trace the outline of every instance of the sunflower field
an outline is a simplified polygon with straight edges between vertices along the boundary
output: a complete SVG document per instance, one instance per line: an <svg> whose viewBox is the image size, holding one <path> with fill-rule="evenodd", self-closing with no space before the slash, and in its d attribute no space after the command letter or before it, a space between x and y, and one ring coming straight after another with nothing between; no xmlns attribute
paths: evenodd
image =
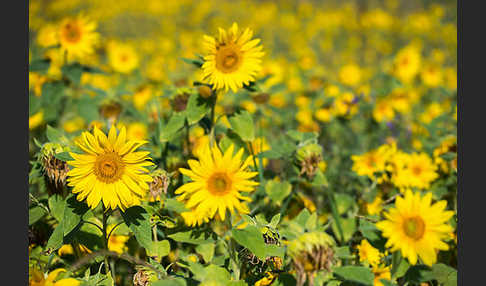
<svg viewBox="0 0 486 286"><path fill-rule="evenodd" d="M347 285L389 286L407 285L457 285L457 1L379 0L287 0L179 1L149 0L29 0L29 247L29 285L56 286L84 285L186 286Z"/></svg>

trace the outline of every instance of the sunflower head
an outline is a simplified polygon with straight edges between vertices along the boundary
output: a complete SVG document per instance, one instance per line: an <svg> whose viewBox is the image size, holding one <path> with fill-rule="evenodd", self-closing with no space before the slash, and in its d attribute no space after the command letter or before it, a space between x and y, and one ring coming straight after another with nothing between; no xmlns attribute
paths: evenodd
<svg viewBox="0 0 486 286"><path fill-rule="evenodd" d="M315 174L319 167L319 163L322 162L322 147L317 144L313 143L309 144L303 146L298 149L296 155L300 165L301 169L301 174L305 174L309 177L312 178Z"/></svg>
<svg viewBox="0 0 486 286"><path fill-rule="evenodd" d="M74 167L68 173L68 186L73 187L72 191L80 201L86 199L89 206L94 209L102 201L105 206L114 209L119 206L122 210L130 206L139 204L140 200L149 188L148 183L152 181L152 177L148 175L148 171L145 167L152 165L148 151L134 151L148 141L126 140L126 130L123 126L118 135L116 127L112 126L107 136L95 126L93 134L84 131L75 143L80 147L84 154L69 153L75 159L67 163Z"/></svg>
<svg viewBox="0 0 486 286"><path fill-rule="evenodd" d="M221 220L225 220L227 210L234 214L235 209L240 213L249 213L248 207L241 201L252 201L249 197L243 196L240 192L252 192L258 183L249 179L257 175L257 172L251 172L246 170L252 160L251 156L242 162L244 149L242 148L233 156L234 147L232 144L223 154L217 146L211 148L208 146L200 153L199 160L189 160L188 162L190 169L180 168L179 171L183 174L189 177L192 181L178 188L175 193L180 195L177 199L185 202L186 208L193 210L192 213L199 218L203 217L207 219L213 218L217 212Z"/></svg>
<svg viewBox="0 0 486 286"><path fill-rule="evenodd" d="M312 279L317 271L322 270L330 271L331 266L334 262L334 248L335 242L330 236L323 232L317 231L313 231L302 234L288 244L288 254L292 259L293 265L297 273L297 285L303 285L307 278Z"/></svg>
<svg viewBox="0 0 486 286"><path fill-rule="evenodd" d="M59 25L58 35L61 46L61 50L68 55L69 59L73 57L77 59L93 54L95 45L99 42L100 35L95 31L97 24L87 18L83 14L76 17L64 18Z"/></svg>
<svg viewBox="0 0 486 286"><path fill-rule="evenodd" d="M247 85L254 80L256 75L261 69L261 59L263 55L260 39L252 39L253 33L248 27L242 31L238 29L238 25L234 22L232 26L229 30L219 29L219 34L216 38L205 35L203 43L206 54L204 57L204 63L202 67L204 79L208 81L216 90L223 89L226 91L231 88L232 92L236 92L238 88L242 88L243 84Z"/></svg>
<svg viewBox="0 0 486 286"><path fill-rule="evenodd" d="M155 169L151 174L151 178L152 176L153 180L149 185L149 187L151 199L156 200L160 200L160 197L162 193L167 194L167 190L170 184L171 178L170 174L164 170L160 169Z"/></svg>
<svg viewBox="0 0 486 286"><path fill-rule="evenodd" d="M377 228L381 230L383 234L388 240L385 246L390 247L392 251L400 250L403 256L408 258L409 262L414 266L417 262L418 256L427 265L431 266L436 260L437 250L448 250L448 245L442 241L450 236L453 230L451 226L446 223L453 215L454 211L446 211L447 202L443 200L436 203L432 204L432 193L427 193L423 198L419 192L413 193L409 190L407 190L404 197L397 197L395 203L395 207L384 214L386 219L377 223Z"/></svg>
<svg viewBox="0 0 486 286"><path fill-rule="evenodd" d="M66 177L69 168L67 163L55 157L55 155L66 151L69 151L69 147L60 145L59 143L53 143L49 142L44 144L41 149L40 154L41 152L40 161L42 166L45 171L47 176L51 183L54 183L57 192L65 183Z"/></svg>

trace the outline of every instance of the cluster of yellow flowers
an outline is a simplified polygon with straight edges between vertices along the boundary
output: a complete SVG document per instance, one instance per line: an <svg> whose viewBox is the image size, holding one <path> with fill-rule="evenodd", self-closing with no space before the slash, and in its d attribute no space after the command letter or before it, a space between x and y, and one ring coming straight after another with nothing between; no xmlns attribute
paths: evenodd
<svg viewBox="0 0 486 286"><path fill-rule="evenodd" d="M401 190L402 192L409 188L428 189L433 181L439 177L437 163L429 156L425 153L407 153L396 148L396 143L382 145L382 146L361 155L351 155L353 162L352 170L361 176L367 176L378 183L383 183L390 182Z"/></svg>

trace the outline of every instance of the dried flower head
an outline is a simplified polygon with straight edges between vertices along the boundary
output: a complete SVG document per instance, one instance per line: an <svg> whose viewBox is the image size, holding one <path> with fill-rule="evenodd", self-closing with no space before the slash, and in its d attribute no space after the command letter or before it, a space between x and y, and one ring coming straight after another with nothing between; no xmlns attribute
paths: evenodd
<svg viewBox="0 0 486 286"><path fill-rule="evenodd" d="M335 245L334 240L330 236L323 232L311 232L305 233L293 240L288 245L288 253L292 259L293 264L297 274L297 285L304 285L307 279L309 279L309 285L313 285L313 278L315 273L320 270L330 271L332 265L334 260L334 251L333 246Z"/></svg>
<svg viewBox="0 0 486 286"><path fill-rule="evenodd" d="M45 171L48 178L50 182L54 184L55 188L60 188L65 185L66 181L66 176L69 169L67 163L55 157L55 155L69 150L69 147L64 147L58 143L52 143L48 142L42 146L40 159L42 166Z"/></svg>

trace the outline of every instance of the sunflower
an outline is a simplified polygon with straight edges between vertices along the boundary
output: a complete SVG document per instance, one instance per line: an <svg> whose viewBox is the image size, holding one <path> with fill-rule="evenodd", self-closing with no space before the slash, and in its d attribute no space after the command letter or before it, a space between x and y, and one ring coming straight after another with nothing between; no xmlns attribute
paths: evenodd
<svg viewBox="0 0 486 286"><path fill-rule="evenodd" d="M244 151L242 147L233 157L234 146L232 144L223 155L217 146L211 148L208 146L204 151L200 153L199 161L193 160L188 161L191 170L183 168L179 169L181 173L191 178L192 182L187 183L176 190L175 194L182 194L176 198L180 201L185 201L186 208L191 209L197 214L204 214L208 219L213 218L217 211L221 220L225 220L227 208L233 214L235 209L241 213L249 213L248 207L240 200L247 201L252 201L249 197L244 196L239 192L251 192L259 184L249 179L259 174L256 172L250 172L246 170L252 160L251 155L242 163L241 159Z"/></svg>
<svg viewBox="0 0 486 286"><path fill-rule="evenodd" d="M112 233L113 229L116 225L109 225L107 231L107 233L111 233L108 243L108 248L109 250L117 253L122 254L127 251L127 248L126 243L129 239L129 235L123 235Z"/></svg>
<svg viewBox="0 0 486 286"><path fill-rule="evenodd" d="M374 275L374 286L384 286L384 285L381 281L381 279L387 280L391 280L391 267L389 266L380 265L376 265L372 267L372 271Z"/></svg>
<svg viewBox="0 0 486 286"><path fill-rule="evenodd" d="M63 268L59 268L52 271L45 277L41 271L37 269L29 269L29 285L32 286L76 286L81 284L81 281L74 278L66 278L58 279L59 274L67 271Z"/></svg>
<svg viewBox="0 0 486 286"><path fill-rule="evenodd" d="M219 36L216 38L205 35L203 45L206 53L202 67L204 80L208 80L215 90L223 89L227 92L230 87L233 92L254 80L256 75L262 68L261 63L261 59L264 54L260 44L260 39L255 39L251 40L253 33L248 27L243 31L239 31L237 23L233 23L232 27L227 31L221 28L219 30Z"/></svg>
<svg viewBox="0 0 486 286"><path fill-rule="evenodd" d="M77 16L79 17L67 18L61 21L58 32L59 41L61 46L61 51L67 54L69 58L73 57L79 59L94 52L94 46L98 43L100 35L95 31L97 24L82 15Z"/></svg>
<svg viewBox="0 0 486 286"><path fill-rule="evenodd" d="M438 178L437 166L429 156L425 153L412 153L407 156L403 157L401 161L405 163L402 167L397 168L396 174L392 178L393 183L398 187L402 189L409 187L416 187L420 189L428 189L433 181Z"/></svg>
<svg viewBox="0 0 486 286"><path fill-rule="evenodd" d="M119 206L122 210L130 206L139 204L149 187L148 183L153 179L147 174L148 170L143 167L153 165L147 151L134 151L148 141L126 140L126 129L122 127L117 137L117 129L113 126L109 132L108 137L95 126L93 134L84 131L76 143L86 154L69 153L75 160L67 162L74 167L68 174L68 185L73 187L72 192L77 194L77 199L81 201L87 198L87 204L94 209L102 201L105 206L114 209Z"/></svg>
<svg viewBox="0 0 486 286"><path fill-rule="evenodd" d="M375 248L365 239L363 239L360 244L360 245L356 246L359 253L359 258L360 262L368 262L370 265L375 266L373 265L378 265L380 261L383 256L379 251L379 250Z"/></svg>
<svg viewBox="0 0 486 286"><path fill-rule="evenodd" d="M392 208L384 214L386 219L377 223L376 226L383 232L383 236L388 239L385 246L390 247L392 251L400 250L403 256L407 258L412 265L416 264L419 257L425 264L430 266L436 262L437 250L448 250L448 245L441 240L448 238L453 231L452 227L446 223L453 215L454 211L446 211L447 202L444 200L431 204L432 198L432 193L428 193L422 197L419 192L413 193L409 190L407 190L404 197L397 197L395 203L395 208Z"/></svg>
<svg viewBox="0 0 486 286"><path fill-rule="evenodd" d="M125 43L112 42L107 45L107 49L109 64L113 69L115 71L121 73L128 74L130 73L139 66L139 57L133 46L129 44Z"/></svg>

